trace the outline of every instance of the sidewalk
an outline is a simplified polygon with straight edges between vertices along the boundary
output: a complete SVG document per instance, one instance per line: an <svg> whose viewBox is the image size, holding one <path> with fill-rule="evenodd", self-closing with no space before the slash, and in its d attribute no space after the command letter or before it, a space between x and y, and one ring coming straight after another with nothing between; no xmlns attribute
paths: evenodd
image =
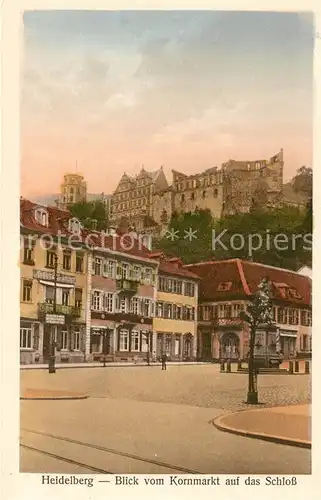
<svg viewBox="0 0 321 500"><path fill-rule="evenodd" d="M223 431L248 437L305 448L311 448L311 404L305 404L259 409L244 410L234 413L225 414L213 420L214 426Z"/></svg>
<svg viewBox="0 0 321 500"><path fill-rule="evenodd" d="M84 368L103 368L103 362L96 362L88 363L84 362L82 363L56 363L56 369ZM138 363L130 362L106 362L106 368L111 367L125 367L127 366L148 367L148 364L145 362L136 362ZM43 369L48 369L48 364L32 364L28 365L20 365L21 370ZM167 362L167 366L179 365L204 365L210 363L200 362ZM150 367L157 366L161 366L161 362L151 362Z"/></svg>

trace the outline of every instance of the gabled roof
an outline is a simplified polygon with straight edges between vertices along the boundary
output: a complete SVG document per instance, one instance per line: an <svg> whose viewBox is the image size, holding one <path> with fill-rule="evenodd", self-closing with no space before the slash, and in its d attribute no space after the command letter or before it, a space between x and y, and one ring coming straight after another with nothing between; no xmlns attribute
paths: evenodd
<svg viewBox="0 0 321 500"><path fill-rule="evenodd" d="M200 298L204 301L210 301L236 299L245 299L251 297L257 290L259 284L263 278L268 278L272 283L272 293L274 298L307 306L311 305L311 283L310 279L295 272L258 263L237 259L206 262L184 266L202 278L200 289ZM283 289L287 287L293 292L288 296ZM219 285L230 282L233 284L228 288Z"/></svg>

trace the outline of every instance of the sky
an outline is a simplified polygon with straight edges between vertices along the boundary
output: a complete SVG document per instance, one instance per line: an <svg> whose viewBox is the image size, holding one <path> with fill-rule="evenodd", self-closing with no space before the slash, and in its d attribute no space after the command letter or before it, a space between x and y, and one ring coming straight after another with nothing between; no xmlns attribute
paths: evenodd
<svg viewBox="0 0 321 500"><path fill-rule="evenodd" d="M172 168L189 174L199 172L230 159L245 160L267 159L284 148L284 180L290 179L301 165L312 166L313 19L309 14L260 12L185 11L30 11L24 13L24 40L21 63L21 195L29 198L58 192L64 173L77 171L85 176L90 193L113 193L124 171L134 176L143 165L146 170L156 170L162 165L170 184Z"/></svg>

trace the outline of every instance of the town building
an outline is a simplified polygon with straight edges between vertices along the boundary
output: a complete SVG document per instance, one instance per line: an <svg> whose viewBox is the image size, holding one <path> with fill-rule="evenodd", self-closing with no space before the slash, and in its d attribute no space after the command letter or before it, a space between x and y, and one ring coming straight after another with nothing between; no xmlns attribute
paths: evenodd
<svg viewBox="0 0 321 500"><path fill-rule="evenodd" d="M201 277L199 299L198 330L198 358L205 360L225 358L243 359L247 356L249 345L249 330L247 324L240 319L240 311L245 309L263 278L267 278L271 282L273 303L273 318L275 322L275 329L269 333L269 347L272 351L277 349L277 341L281 342L280 347L285 359L296 356L302 358L311 356L312 346L312 321L311 280L307 277L292 271L262 264L238 259L204 262L195 264L185 265L184 268ZM266 347L263 341L263 333L257 334L258 352Z"/></svg>
<svg viewBox="0 0 321 500"><path fill-rule="evenodd" d="M57 201L57 206L61 209L66 209L72 205L79 202L87 201L87 184L84 178L81 174L75 173L68 173L64 175L63 182L60 187L60 195Z"/></svg>
<svg viewBox="0 0 321 500"><path fill-rule="evenodd" d="M138 175L134 177L124 173L112 197L111 207L110 222L117 226L124 220L129 221L135 230L140 232L147 229L152 230L156 225L152 219L153 209L152 210L154 194L167 188L168 184L162 167L154 172L149 172L142 168Z"/></svg>
<svg viewBox="0 0 321 500"><path fill-rule="evenodd" d="M80 232L80 225L78 221L72 218L69 212L60 210L54 207L46 207L38 205L22 198L20 204L20 219L21 241L20 259L21 277L20 318L20 362L23 364L48 362L51 339L55 338L56 346L56 362L75 362L84 361L86 357L86 337L88 317L86 306L87 302L87 256L86 248L80 243L71 249L69 238ZM56 308L54 305L56 297Z"/></svg>
<svg viewBox="0 0 321 500"><path fill-rule="evenodd" d="M177 258L167 258L162 252L150 255L159 262L157 287L155 316L153 319L153 330L157 336L156 357L160 358L162 353L166 353L168 359L180 361L185 360L195 360L197 348L197 318L199 277L183 267L182 261Z"/></svg>
<svg viewBox="0 0 321 500"><path fill-rule="evenodd" d="M92 360L98 360L104 357L105 361L123 361L146 360L156 357L156 338L153 329L153 318L155 309L157 274L158 263L150 257L150 253L143 240L134 233L117 233L102 237L98 234L93 238L94 247L90 264L89 273L92 278L90 293L91 297L90 312L91 323L90 350Z"/></svg>

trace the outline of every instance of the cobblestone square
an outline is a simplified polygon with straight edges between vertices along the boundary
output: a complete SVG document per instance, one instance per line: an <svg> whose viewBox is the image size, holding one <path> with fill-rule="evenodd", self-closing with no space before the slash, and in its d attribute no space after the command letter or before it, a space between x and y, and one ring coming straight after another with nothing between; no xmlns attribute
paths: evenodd
<svg viewBox="0 0 321 500"><path fill-rule="evenodd" d="M256 440L221 432L212 425L212 420L219 415L236 410L249 408L244 403L247 387L247 375L234 373L220 373L218 365L209 364L196 366L170 366L163 372L159 366L90 368L58 370L53 376L42 370L31 370L21 371L21 390L32 389L45 389L89 393L89 399L78 401L21 401L21 438L24 445L21 450L21 470L28 472L57 472L70 471L88 473L88 465L114 473L183 473L189 471L196 473L298 474L310 472L310 450ZM260 401L268 406L275 406L310 402L310 375L260 375L259 388ZM58 458L68 456L68 464ZM39 449L48 453L40 455Z"/></svg>

